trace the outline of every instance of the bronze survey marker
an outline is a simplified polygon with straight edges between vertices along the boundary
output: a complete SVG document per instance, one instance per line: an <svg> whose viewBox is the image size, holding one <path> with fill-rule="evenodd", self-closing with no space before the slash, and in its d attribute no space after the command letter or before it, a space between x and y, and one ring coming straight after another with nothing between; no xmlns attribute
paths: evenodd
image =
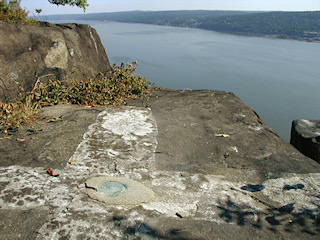
<svg viewBox="0 0 320 240"><path fill-rule="evenodd" d="M153 191L137 181L122 177L114 177L103 176L99 177L96 177L89 179L84 183L79 186L80 189L86 193L87 193L90 198L103 202L109 205L137 205L143 203L149 202L153 199L155 195Z"/></svg>

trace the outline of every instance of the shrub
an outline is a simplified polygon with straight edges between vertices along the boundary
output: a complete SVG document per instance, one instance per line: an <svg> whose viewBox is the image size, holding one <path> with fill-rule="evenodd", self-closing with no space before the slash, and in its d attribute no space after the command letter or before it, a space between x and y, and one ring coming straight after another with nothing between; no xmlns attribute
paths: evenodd
<svg viewBox="0 0 320 240"><path fill-rule="evenodd" d="M8 130L15 130L19 129L23 125L28 125L35 122L37 118L37 113L38 105L35 103L31 103L29 97L25 98L25 102L5 103L4 103L0 101L0 131L8 134Z"/></svg>
<svg viewBox="0 0 320 240"><path fill-rule="evenodd" d="M48 83L38 83L28 95L31 96L33 102L37 102L41 106L48 106L63 103L67 103L93 106L104 105L117 105L126 104L126 100L129 98L140 98L144 100L150 86L149 82L142 76L134 74L137 62L134 62L126 65L122 63L120 66L113 65L112 72L109 76L105 76L100 72L95 79L83 80L74 80L67 84L65 84L58 80L49 80Z"/></svg>
<svg viewBox="0 0 320 240"><path fill-rule="evenodd" d="M105 76L100 72L95 79L70 81L70 83L64 83L58 80L50 80L46 83L38 82L32 91L23 96L19 96L17 101L13 103L4 103L0 102L0 131L5 132L9 130L16 130L25 124L29 124L35 121L36 117L36 111L41 107L55 105L61 103L78 104L86 106L117 105L121 105L126 104L127 99L131 98L135 99L140 98L145 102L146 96L150 88L150 84L147 79L139 75L133 74L136 69L137 61L126 65L122 63L120 66L113 65L111 74Z"/></svg>
<svg viewBox="0 0 320 240"><path fill-rule="evenodd" d="M31 18L27 18L28 16L28 12L24 10L18 5L17 1L11 1L7 4L6 4L2 1L0 1L0 22L18 23L31 24L31 25L35 24L35 19Z"/></svg>

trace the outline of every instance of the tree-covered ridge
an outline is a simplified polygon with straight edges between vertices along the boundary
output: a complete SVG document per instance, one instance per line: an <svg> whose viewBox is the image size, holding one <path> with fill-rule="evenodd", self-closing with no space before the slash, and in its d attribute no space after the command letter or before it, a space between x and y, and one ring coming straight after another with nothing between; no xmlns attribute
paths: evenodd
<svg viewBox="0 0 320 240"><path fill-rule="evenodd" d="M52 16L48 19L81 20L90 20L111 21L137 23L154 24L172 26L197 28L233 34L252 36L265 36L279 38L300 40L307 41L320 41L320 11L308 12L256 12L234 11L218 11L193 10L189 11L140 11L109 13L85 14L76 15Z"/></svg>
<svg viewBox="0 0 320 240"><path fill-rule="evenodd" d="M61 15L54 15L48 16L48 19L53 19L57 20L61 19L68 20L92 20L105 21L107 20L121 22L130 22L139 23L156 24L164 25L173 24L174 22L181 23L187 22L193 19L199 20L203 18L210 17L217 17L229 15L243 14L250 13L243 11L219 11L197 10L184 10L182 11L136 11L124 12L102 13L83 14Z"/></svg>
<svg viewBox="0 0 320 240"><path fill-rule="evenodd" d="M223 32L243 35L266 36L270 36L280 38L313 41L320 41L320 11L316 12L279 12L257 13L242 15L225 16L217 18L212 17L207 19L199 24L198 28Z"/></svg>

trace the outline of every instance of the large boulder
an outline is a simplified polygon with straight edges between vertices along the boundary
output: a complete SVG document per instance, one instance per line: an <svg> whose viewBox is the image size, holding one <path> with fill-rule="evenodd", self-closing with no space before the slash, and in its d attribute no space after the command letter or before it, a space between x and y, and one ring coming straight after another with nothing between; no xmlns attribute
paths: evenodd
<svg viewBox="0 0 320 240"><path fill-rule="evenodd" d="M109 72L111 68L104 48L96 31L88 25L76 24L58 24L42 23L38 26L32 26L19 24L5 23L1 22L0 27L0 99L2 99L10 94L14 96L20 85L26 90L31 90L34 85L37 81L45 82L49 79L56 79L68 81L78 79L94 78L100 72Z"/></svg>
<svg viewBox="0 0 320 240"><path fill-rule="evenodd" d="M306 120L302 119L300 120L296 120L292 122L291 135L290 143L303 154L313 159L319 163L320 163L320 120Z"/></svg>

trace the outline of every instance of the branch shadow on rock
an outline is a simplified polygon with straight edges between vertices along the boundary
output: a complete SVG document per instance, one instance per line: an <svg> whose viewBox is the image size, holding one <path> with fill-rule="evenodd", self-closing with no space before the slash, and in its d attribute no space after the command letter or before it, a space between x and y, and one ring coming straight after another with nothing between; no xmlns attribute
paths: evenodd
<svg viewBox="0 0 320 240"><path fill-rule="evenodd" d="M138 239L140 239L144 237L151 237L155 239L169 239L190 240L194 240L195 238L190 237L186 237L184 233L183 234L183 229L177 228L171 228L170 230L166 231L161 230L160 228L158 229L143 221L137 220L128 224L127 220L129 220L124 216L119 216L117 215L112 218L113 223L114 221L114 226L118 228L122 231L125 236L134 236Z"/></svg>
<svg viewBox="0 0 320 240"><path fill-rule="evenodd" d="M216 206L220 211L219 216L227 223L235 223L240 226L249 225L253 226L255 228L261 229L266 228L273 232L283 231L288 232L298 232L298 231L312 235L318 235L320 232L320 205L316 203L312 203L316 206L312 209L298 209L298 211L295 211L295 203L291 203L280 207L281 208L269 208L265 211L261 211L244 204L238 204L229 199L223 202L219 202Z"/></svg>

